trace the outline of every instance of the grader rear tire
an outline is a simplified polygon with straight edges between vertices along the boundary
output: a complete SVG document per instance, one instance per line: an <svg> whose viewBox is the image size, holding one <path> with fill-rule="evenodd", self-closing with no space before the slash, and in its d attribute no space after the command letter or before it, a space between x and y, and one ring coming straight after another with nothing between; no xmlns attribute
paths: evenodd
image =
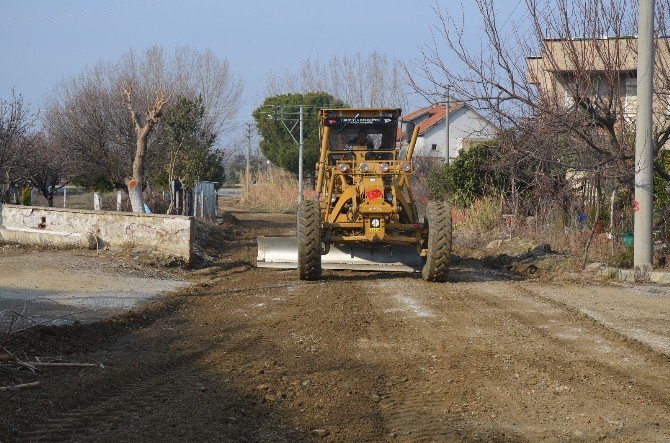
<svg viewBox="0 0 670 443"><path fill-rule="evenodd" d="M451 211L449 205L443 202L429 202L426 212L426 220L429 231L427 245L428 252L422 272L423 280L434 282L443 282L447 281L452 247L452 224Z"/></svg>
<svg viewBox="0 0 670 443"><path fill-rule="evenodd" d="M300 205L298 211L298 271L300 280L316 280L320 278L322 272L321 257L320 207L318 201L303 201Z"/></svg>

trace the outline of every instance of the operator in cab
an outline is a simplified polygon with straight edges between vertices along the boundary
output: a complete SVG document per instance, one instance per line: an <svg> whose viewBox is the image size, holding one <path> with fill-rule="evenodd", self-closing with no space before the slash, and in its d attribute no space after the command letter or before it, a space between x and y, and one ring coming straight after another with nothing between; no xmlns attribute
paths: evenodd
<svg viewBox="0 0 670 443"><path fill-rule="evenodd" d="M370 150L374 149L374 144L368 137L367 133L365 129L360 129L357 134L355 138L351 139L348 143L348 145L353 146L366 146Z"/></svg>

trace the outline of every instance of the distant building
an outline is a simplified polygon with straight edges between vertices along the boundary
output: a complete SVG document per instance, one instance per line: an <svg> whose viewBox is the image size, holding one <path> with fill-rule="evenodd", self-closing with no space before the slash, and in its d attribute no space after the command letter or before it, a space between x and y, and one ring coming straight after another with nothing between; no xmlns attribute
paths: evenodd
<svg viewBox="0 0 670 443"><path fill-rule="evenodd" d="M497 128L466 103L460 102L455 102L450 104L449 115L449 158L456 158L462 150L466 151L472 146L483 141L491 140L497 134ZM445 103L439 103L416 110L400 118L401 126L400 133L404 136L408 122L412 122L420 128L414 155L421 157L438 157L446 160L445 125Z"/></svg>
<svg viewBox="0 0 670 443"><path fill-rule="evenodd" d="M542 54L526 58L528 83L536 85L546 100L552 100L567 108L574 107L580 97L599 98L603 103L617 111L618 117L622 117L629 122L635 119L637 107L637 37L615 37L575 39L545 39L542 45ZM656 70L654 81L657 91L663 90L668 78L667 65L670 60L670 48L666 37L656 38L655 53L657 63L661 68ZM654 117L657 123L665 121L670 113L669 92L661 93L656 92L654 96ZM610 104L611 97L618 99L618 103Z"/></svg>

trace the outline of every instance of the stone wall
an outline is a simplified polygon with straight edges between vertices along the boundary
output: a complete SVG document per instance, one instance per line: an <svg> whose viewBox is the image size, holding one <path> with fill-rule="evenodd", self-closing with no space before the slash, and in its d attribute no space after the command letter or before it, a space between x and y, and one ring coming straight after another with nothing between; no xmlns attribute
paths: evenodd
<svg viewBox="0 0 670 443"><path fill-rule="evenodd" d="M96 248L131 248L136 250L156 252L169 256L180 257L187 261L191 260L194 236L193 217L153 214L140 214L124 212L82 210L74 209L21 206L4 204L2 210L0 237L13 242L35 244L51 244L58 246L86 245Z"/></svg>

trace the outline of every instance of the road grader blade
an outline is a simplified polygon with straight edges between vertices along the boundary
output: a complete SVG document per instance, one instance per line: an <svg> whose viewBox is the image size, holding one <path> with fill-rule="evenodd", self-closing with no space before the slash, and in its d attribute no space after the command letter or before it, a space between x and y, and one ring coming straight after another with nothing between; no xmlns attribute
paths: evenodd
<svg viewBox="0 0 670 443"><path fill-rule="evenodd" d="M321 255L322 269L368 271L399 272L420 272L423 266L423 259L417 254L416 247L412 245L373 245L367 246L358 244L345 246L331 246L328 254ZM285 269L294 269L298 267L298 239L291 237L257 237L258 249L257 266L261 267Z"/></svg>

